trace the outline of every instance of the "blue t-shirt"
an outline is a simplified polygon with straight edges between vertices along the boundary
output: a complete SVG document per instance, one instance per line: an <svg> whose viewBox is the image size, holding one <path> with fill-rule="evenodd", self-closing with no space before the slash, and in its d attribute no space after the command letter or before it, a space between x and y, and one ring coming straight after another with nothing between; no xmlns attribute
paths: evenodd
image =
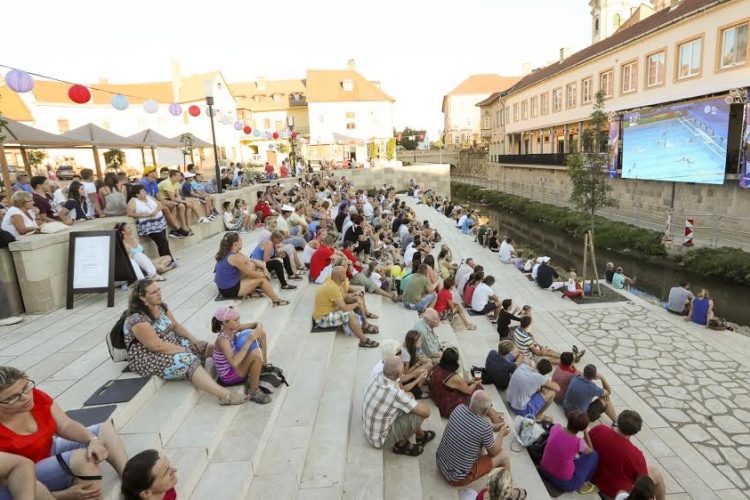
<svg viewBox="0 0 750 500"><path fill-rule="evenodd" d="M181 184L181 185L180 189L182 198L185 199L191 197L191 186L189 182L185 181Z"/></svg>
<svg viewBox="0 0 750 500"><path fill-rule="evenodd" d="M613 276L612 280L612 284L614 288L619 289L623 289L625 284L625 278L623 274L619 273L615 273Z"/></svg>
<svg viewBox="0 0 750 500"><path fill-rule="evenodd" d="M602 397L604 389L598 386L594 382L586 380L583 376L577 375L570 382L563 405L565 412L577 409L586 412L590 404L594 398Z"/></svg>
<svg viewBox="0 0 750 500"><path fill-rule="evenodd" d="M467 217L464 221L461 228L464 234L469 234L471 231L472 226L474 225L474 221L471 217Z"/></svg>
<svg viewBox="0 0 750 500"><path fill-rule="evenodd" d="M232 186L235 187L239 187L242 182L243 178L240 176L236 176L232 181Z"/></svg>
<svg viewBox="0 0 750 500"><path fill-rule="evenodd" d="M139 182L139 184L143 185L145 190L147 194L153 197L156 197L158 193L158 185L157 181L150 181L144 177Z"/></svg>

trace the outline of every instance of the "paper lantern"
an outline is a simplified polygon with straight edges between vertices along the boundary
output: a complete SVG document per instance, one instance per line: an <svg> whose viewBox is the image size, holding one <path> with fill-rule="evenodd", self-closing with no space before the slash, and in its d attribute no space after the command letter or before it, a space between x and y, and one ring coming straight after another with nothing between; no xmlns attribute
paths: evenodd
<svg viewBox="0 0 750 500"><path fill-rule="evenodd" d="M31 91L34 87L34 81L32 76L28 73L22 70L14 69L5 74L5 83L10 89L18 93L23 93Z"/></svg>
<svg viewBox="0 0 750 500"><path fill-rule="evenodd" d="M296 139L298 135L296 132L293 132L291 136L294 139Z"/></svg>
<svg viewBox="0 0 750 500"><path fill-rule="evenodd" d="M111 104L115 109L120 110L124 110L128 108L130 104L129 99L125 96L121 94L114 94L111 99Z"/></svg>
<svg viewBox="0 0 750 500"><path fill-rule="evenodd" d="M242 129L245 134L248 135L252 132L252 128L250 126L246 126Z"/></svg>
<svg viewBox="0 0 750 500"><path fill-rule="evenodd" d="M174 116L180 116L182 113L182 109L180 104L178 103L171 103L168 108L169 113Z"/></svg>
<svg viewBox="0 0 750 500"><path fill-rule="evenodd" d="M200 116L201 112L200 108L196 105L191 105L188 110L188 111L191 116L195 117Z"/></svg>
<svg viewBox="0 0 750 500"><path fill-rule="evenodd" d="M240 121L235 121L234 124L234 129L238 131L243 129L243 123Z"/></svg>
<svg viewBox="0 0 750 500"><path fill-rule="evenodd" d="M209 117L215 117L216 115L216 110L207 106L205 109L205 115Z"/></svg>
<svg viewBox="0 0 750 500"><path fill-rule="evenodd" d="M279 134L276 132L275 131L272 135L273 139L277 139L279 138Z"/></svg>
<svg viewBox="0 0 750 500"><path fill-rule="evenodd" d="M148 100L144 101L143 106L144 111L149 114L153 114L157 112L159 108L158 104L155 100L151 99L146 99Z"/></svg>
<svg viewBox="0 0 750 500"><path fill-rule="evenodd" d="M252 131L252 132L254 136L255 137L259 137L260 135L260 131L256 129L257 130Z"/></svg>
<svg viewBox="0 0 750 500"><path fill-rule="evenodd" d="M230 117L227 115L222 115L220 119L220 122L224 125L229 125L231 121L230 122Z"/></svg>
<svg viewBox="0 0 750 500"><path fill-rule="evenodd" d="M77 84L70 87L68 91L68 95L71 100L72 101L79 104L84 104L88 102L91 98L91 94L90 90L86 87L82 85Z"/></svg>

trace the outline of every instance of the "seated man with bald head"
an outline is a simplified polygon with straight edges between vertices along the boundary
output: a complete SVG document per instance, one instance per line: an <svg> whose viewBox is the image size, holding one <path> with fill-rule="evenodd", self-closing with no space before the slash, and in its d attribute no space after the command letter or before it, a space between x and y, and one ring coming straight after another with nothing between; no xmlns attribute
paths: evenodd
<svg viewBox="0 0 750 500"><path fill-rule="evenodd" d="M413 325L412 329L421 333L422 339L422 345L421 349L423 354L434 361L439 361L442 355L443 347L438 336L434 331L440 324L440 315L432 308L427 308L419 320Z"/></svg>
<svg viewBox="0 0 750 500"><path fill-rule="evenodd" d="M423 403L417 401L400 387L398 382L403 372L404 366L403 359L399 356L391 356L385 359L382 372L372 378L365 392L362 410L364 432L369 443L376 448L392 448L394 453L409 456L420 456L424 451L425 445L436 437L435 431L422 431L422 421L430 417L430 409ZM409 442L412 435L416 436L416 445Z"/></svg>
<svg viewBox="0 0 750 500"><path fill-rule="evenodd" d="M468 406L464 404L456 407L451 413L437 451L437 466L450 485L458 487L465 486L488 474L493 468L502 467L510 470L510 457L502 447L503 438L510 433L509 427L501 420L494 424L488 421L492 407L492 399L485 390L477 390L472 395Z"/></svg>

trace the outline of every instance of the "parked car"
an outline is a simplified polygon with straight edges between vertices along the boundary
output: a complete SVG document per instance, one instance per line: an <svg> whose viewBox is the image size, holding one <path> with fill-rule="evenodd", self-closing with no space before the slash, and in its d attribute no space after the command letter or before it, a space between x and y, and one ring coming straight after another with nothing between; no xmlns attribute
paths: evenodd
<svg viewBox="0 0 750 500"><path fill-rule="evenodd" d="M13 165L8 165L8 170L11 183L14 183L16 179L17 172L21 171L20 167ZM0 175L0 188L4 189L5 188L4 184L4 180L2 175Z"/></svg>
<svg viewBox="0 0 750 500"><path fill-rule="evenodd" d="M68 165L62 165L56 168L56 175L58 180L71 180L74 175L78 175L80 172L76 167Z"/></svg>

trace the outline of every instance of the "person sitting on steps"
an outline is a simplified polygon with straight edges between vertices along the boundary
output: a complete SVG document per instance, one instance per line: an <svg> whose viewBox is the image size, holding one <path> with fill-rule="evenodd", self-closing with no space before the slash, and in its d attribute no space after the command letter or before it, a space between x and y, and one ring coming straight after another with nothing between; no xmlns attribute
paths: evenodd
<svg viewBox="0 0 750 500"><path fill-rule="evenodd" d="M543 359L538 362L536 369L525 363L520 364L511 377L507 392L507 401L512 410L518 415L522 416L533 415L537 421L551 421L550 417L544 416L544 412L550 406L559 387L556 383L546 379L546 375L552 372L552 365L547 359Z"/></svg>
<svg viewBox="0 0 750 500"><path fill-rule="evenodd" d="M612 389L605 377L597 372L596 366L590 364L584 367L583 374L573 377L570 381L563 404L564 409L566 413L575 410L586 411L590 421L598 420L602 413L606 414L616 426L617 413L611 400ZM593 382L597 380L601 381L603 387L599 387Z"/></svg>

